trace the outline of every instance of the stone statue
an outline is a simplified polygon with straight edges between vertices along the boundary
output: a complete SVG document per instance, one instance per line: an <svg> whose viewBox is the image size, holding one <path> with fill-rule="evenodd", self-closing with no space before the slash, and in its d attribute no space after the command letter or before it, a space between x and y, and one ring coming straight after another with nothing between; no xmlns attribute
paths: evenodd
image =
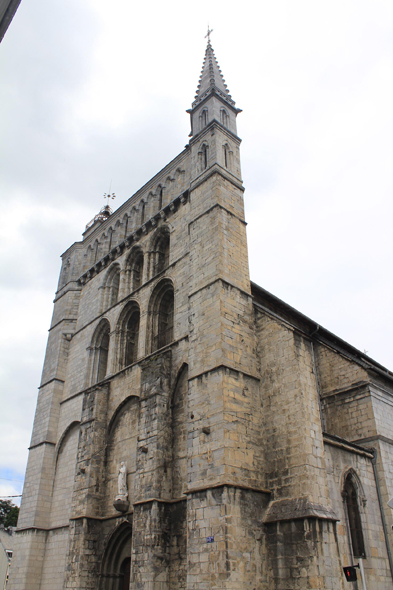
<svg viewBox="0 0 393 590"><path fill-rule="evenodd" d="M113 505L117 511L124 513L128 511L129 507L128 495L127 478L127 467L125 462L123 460L120 464L118 475L118 494L114 500Z"/></svg>
<svg viewBox="0 0 393 590"><path fill-rule="evenodd" d="M118 495L119 499L127 499L128 495L127 480L127 469L126 464L123 460L120 465L118 476Z"/></svg>

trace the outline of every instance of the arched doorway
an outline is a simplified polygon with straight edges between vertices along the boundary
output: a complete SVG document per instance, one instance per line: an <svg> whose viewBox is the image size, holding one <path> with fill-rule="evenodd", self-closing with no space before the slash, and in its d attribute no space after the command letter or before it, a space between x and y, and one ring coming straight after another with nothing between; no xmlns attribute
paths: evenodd
<svg viewBox="0 0 393 590"><path fill-rule="evenodd" d="M100 580L100 590L129 590L130 580L131 551L132 529L131 524L127 522L123 522L113 533L107 544L104 554L101 571Z"/></svg>

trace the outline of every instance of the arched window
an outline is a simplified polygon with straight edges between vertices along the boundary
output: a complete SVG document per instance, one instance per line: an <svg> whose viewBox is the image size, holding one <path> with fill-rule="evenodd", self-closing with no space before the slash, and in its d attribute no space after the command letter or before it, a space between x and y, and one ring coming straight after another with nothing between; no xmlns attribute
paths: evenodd
<svg viewBox="0 0 393 590"><path fill-rule="evenodd" d="M208 148L207 144L203 144L202 147L202 169L206 169L207 168L208 160Z"/></svg>
<svg viewBox="0 0 393 590"><path fill-rule="evenodd" d="M120 276L120 272L119 270L115 273L114 273L110 287L110 295L109 306L113 305L117 302L118 298L119 290Z"/></svg>
<svg viewBox="0 0 393 590"><path fill-rule="evenodd" d="M132 292L139 288L142 284L143 274L143 263L144 259L142 250L138 247L132 250L127 262L127 266L126 270L127 274L128 292Z"/></svg>
<svg viewBox="0 0 393 590"><path fill-rule="evenodd" d="M112 227L110 227L108 231L108 251L109 253L111 249L114 244L113 243L113 237L114 231Z"/></svg>
<svg viewBox="0 0 393 590"><path fill-rule="evenodd" d="M201 113L201 128L204 128L208 123L208 113L207 109L203 109Z"/></svg>
<svg viewBox="0 0 393 590"><path fill-rule="evenodd" d="M139 324L140 326L140 310L138 304L134 301L129 303L123 311L119 320L120 328L119 332L120 336L120 348L119 346L120 356L119 369L123 368L135 362L138 356Z"/></svg>
<svg viewBox="0 0 393 590"><path fill-rule="evenodd" d="M105 378L107 371L108 357L110 337L110 326L108 320L102 320L102 321L97 328L93 337L92 349L93 357L91 377L91 384L101 381Z"/></svg>
<svg viewBox="0 0 393 590"><path fill-rule="evenodd" d="M158 208L159 212L162 208L163 204L163 187L159 186L158 189L159 190L158 197Z"/></svg>
<svg viewBox="0 0 393 590"><path fill-rule="evenodd" d="M140 219L140 223L142 226L145 222L145 210L146 208L144 200L143 202L142 200L140 206L141 210Z"/></svg>
<svg viewBox="0 0 393 590"><path fill-rule="evenodd" d="M228 146L226 144L223 146L224 152L224 164L226 168L228 168L229 158L228 150Z"/></svg>
<svg viewBox="0 0 393 590"><path fill-rule="evenodd" d="M119 293L120 279L120 266L117 264L113 264L109 270L106 278L104 290L104 310L116 304L118 300Z"/></svg>
<svg viewBox="0 0 393 590"><path fill-rule="evenodd" d="M98 260L99 252L99 241L96 239L94 243L94 254L93 258L92 263L94 263Z"/></svg>
<svg viewBox="0 0 393 590"><path fill-rule="evenodd" d="M354 557L359 557L366 558L360 513L359 508L356 481L354 476L350 471L345 480L343 495L346 507L346 511L352 546L353 554Z"/></svg>
<svg viewBox="0 0 393 590"><path fill-rule="evenodd" d="M170 343L173 339L174 302L174 296L173 289L166 291L165 295L162 298L158 309L157 338L157 348L160 348Z"/></svg>
<svg viewBox="0 0 393 590"><path fill-rule="evenodd" d="M173 341L174 333L174 291L172 282L168 279L160 282L156 287L152 295L149 308L151 325L150 328L150 335L151 341L149 345L151 352L159 349Z"/></svg>
<svg viewBox="0 0 393 590"><path fill-rule="evenodd" d="M228 115L225 109L222 109L221 112L221 123L226 127L228 127Z"/></svg>
<svg viewBox="0 0 393 590"><path fill-rule="evenodd" d="M126 214L123 216L123 220L124 230L123 238L124 240L127 236L128 232L129 218L128 214Z"/></svg>
<svg viewBox="0 0 393 590"><path fill-rule="evenodd" d="M153 241L152 252L152 269L153 271L152 276L157 275L169 266L170 244L170 238L169 229L166 227L161 227L156 233Z"/></svg>

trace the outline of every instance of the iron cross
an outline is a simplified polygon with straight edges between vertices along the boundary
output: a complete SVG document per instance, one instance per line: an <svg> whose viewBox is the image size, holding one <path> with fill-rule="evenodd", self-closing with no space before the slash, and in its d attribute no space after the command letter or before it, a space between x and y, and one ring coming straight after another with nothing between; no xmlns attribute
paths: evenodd
<svg viewBox="0 0 393 590"><path fill-rule="evenodd" d="M206 38L208 38L208 42L210 45L210 35L213 31L211 28L211 31L208 24L207 36L206 34L205 37Z"/></svg>

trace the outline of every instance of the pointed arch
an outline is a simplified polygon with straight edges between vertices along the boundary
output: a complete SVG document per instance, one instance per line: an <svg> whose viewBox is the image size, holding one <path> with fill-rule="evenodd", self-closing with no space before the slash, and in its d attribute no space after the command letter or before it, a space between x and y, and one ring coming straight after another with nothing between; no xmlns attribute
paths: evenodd
<svg viewBox="0 0 393 590"><path fill-rule="evenodd" d="M207 126L208 122L208 110L209 109L205 108L200 112L199 118L200 124L200 130Z"/></svg>
<svg viewBox="0 0 393 590"><path fill-rule="evenodd" d="M62 434L57 444L55 452L55 472L52 491L52 495L51 514L50 518L51 526L59 526L68 524L71 510L71 504L75 478L75 468L77 457L80 421L73 421L67 427Z"/></svg>
<svg viewBox="0 0 393 590"><path fill-rule="evenodd" d="M142 285L143 278L144 256L142 248L139 246L134 246L131 251L127 259L126 266L126 271L127 293L131 293L137 289Z"/></svg>
<svg viewBox="0 0 393 590"><path fill-rule="evenodd" d="M56 445L55 450L55 470L56 472L56 467L60 450L69 432L73 429L80 426L80 421L76 420L70 423L65 429L61 435Z"/></svg>
<svg viewBox="0 0 393 590"><path fill-rule="evenodd" d="M140 202L139 206L140 212L140 225L142 225L145 223L146 219L146 204L144 200L142 199Z"/></svg>
<svg viewBox="0 0 393 590"><path fill-rule="evenodd" d="M129 217L130 217L129 227L130 229L134 229L139 226L138 221L138 210L136 206L134 205L131 210L130 213Z"/></svg>
<svg viewBox="0 0 393 590"><path fill-rule="evenodd" d="M359 492L362 488L360 480L355 471L352 468L347 471L343 480L343 484L342 495L343 497L348 529L353 556L366 558L364 539L359 503Z"/></svg>
<svg viewBox="0 0 393 590"><path fill-rule="evenodd" d="M98 259L100 247L99 241L97 238L94 242L93 250L92 263L91 265L93 265Z"/></svg>
<svg viewBox="0 0 393 590"><path fill-rule="evenodd" d="M223 146L223 160L224 166L229 170L233 169L232 168L232 159L233 153L229 144L225 143Z"/></svg>
<svg viewBox="0 0 393 590"><path fill-rule="evenodd" d="M200 147L200 149L198 153L198 158L199 172L203 172L208 166L209 156L208 150L209 152L209 147L207 143L203 142Z"/></svg>
<svg viewBox="0 0 393 590"><path fill-rule="evenodd" d="M114 245L113 243L114 239L114 230L111 225L107 231L107 246L106 251L109 252L110 252Z"/></svg>
<svg viewBox="0 0 393 590"><path fill-rule="evenodd" d="M92 344L90 348L91 357L90 370L90 384L94 384L97 383L105 378L107 371L110 337L110 325L108 319L102 319L95 331L92 340Z"/></svg>
<svg viewBox="0 0 393 590"><path fill-rule="evenodd" d="M157 205L158 211L162 211L160 210L164 207L163 206L164 188L160 183L157 187Z"/></svg>
<svg viewBox="0 0 393 590"><path fill-rule="evenodd" d="M107 244L107 233L103 232L100 238L99 239L99 243L97 251L97 255L96 262L100 260L107 252L106 246Z"/></svg>
<svg viewBox="0 0 393 590"><path fill-rule="evenodd" d="M228 127L229 117L228 118L228 113L225 108L222 108L220 112L220 120L223 126Z"/></svg>
<svg viewBox="0 0 393 590"><path fill-rule="evenodd" d="M110 437L112 433L113 428L118 416L122 411L124 406L133 400L138 401L139 401L139 397L135 395L129 395L117 406L112 415L109 421L107 432L108 432L108 437Z"/></svg>
<svg viewBox="0 0 393 590"><path fill-rule="evenodd" d="M118 324L118 344L117 348L119 356L118 368L119 370L132 364L137 360L138 356L139 331L140 319L140 309L138 304L136 301L132 301L127 303L120 316Z"/></svg>
<svg viewBox="0 0 393 590"><path fill-rule="evenodd" d="M134 479L136 470L137 458L137 444L139 424L139 398L134 395L130 395L117 406L111 418L107 432L107 443L105 453L105 494L102 507L104 514L113 514L113 502L118 493L118 475L119 467L122 462L126 462L127 472L128 500L132 505L134 489Z"/></svg>
<svg viewBox="0 0 393 590"><path fill-rule="evenodd" d="M116 588L123 590L123 588L129 588L130 576L130 571L129 567L131 559L132 526L128 521L124 521L118 525L112 533L105 547L102 563L100 577L100 590L112 590Z"/></svg>
<svg viewBox="0 0 393 590"><path fill-rule="evenodd" d="M170 232L168 226L163 225L154 233L151 243L151 257L150 261L151 271L151 277L155 276L169 266L170 254Z"/></svg>
<svg viewBox="0 0 393 590"><path fill-rule="evenodd" d="M86 270L91 267L94 263L94 254L95 256L94 245L90 244L87 249L85 256L84 270Z"/></svg>
<svg viewBox="0 0 393 590"><path fill-rule="evenodd" d="M111 247L108 249L110 250L115 247L119 244L122 238L121 231L122 226L122 222L121 219L118 219L115 224L112 234L112 240Z"/></svg>
<svg viewBox="0 0 393 590"><path fill-rule="evenodd" d="M113 263L110 267L107 272L104 282L103 287L104 291L103 296L103 310L107 309L111 307L117 303L119 295L120 281L120 265L117 263Z"/></svg>
<svg viewBox="0 0 393 590"><path fill-rule="evenodd" d="M169 279L164 279L156 285L151 296L148 309L149 319L149 328L147 334L146 350L152 352L161 348L173 341L174 335L174 290L172 281Z"/></svg>
<svg viewBox="0 0 393 590"><path fill-rule="evenodd" d="M122 223L124 227L124 232L122 238L124 239L126 238L128 234L129 222L129 217L130 217L128 213L125 213L123 216Z"/></svg>

